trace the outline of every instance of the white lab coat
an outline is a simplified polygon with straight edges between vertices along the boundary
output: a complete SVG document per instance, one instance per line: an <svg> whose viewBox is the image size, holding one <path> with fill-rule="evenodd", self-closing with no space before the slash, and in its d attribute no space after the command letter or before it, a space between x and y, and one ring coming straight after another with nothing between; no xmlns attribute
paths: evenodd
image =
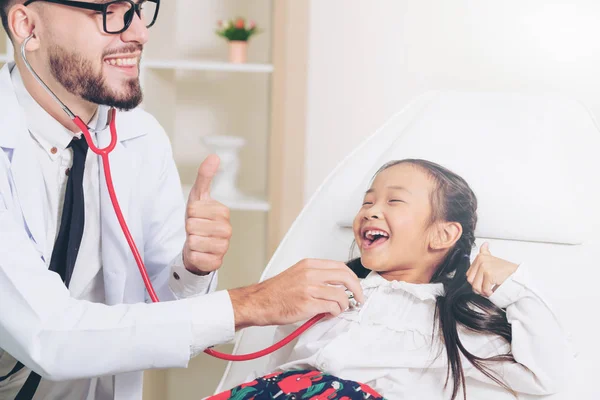
<svg viewBox="0 0 600 400"><path fill-rule="evenodd" d="M185 239L184 222L185 203L167 135L153 117L140 110L117 113L118 144L110 156L114 185L124 215L142 256L157 293L163 303L131 306L121 304L149 302L135 262L114 213L108 194L103 173L100 168L100 199L102 258L106 302L109 306L76 300L77 294L83 290L98 271L90 270L67 290L57 273L49 272L42 258L45 248L54 244L46 242L45 214L40 199L44 189L41 173L32 148L23 111L17 102L10 78L12 63L3 67L0 73L0 358L13 356L48 380L65 380L115 374L115 399L129 400L142 398L142 370L152 368L186 367L189 360L192 337L191 308L183 301L173 302L174 296L168 286L169 264L181 251ZM110 142L109 129L97 135L99 144L102 148Z"/></svg>

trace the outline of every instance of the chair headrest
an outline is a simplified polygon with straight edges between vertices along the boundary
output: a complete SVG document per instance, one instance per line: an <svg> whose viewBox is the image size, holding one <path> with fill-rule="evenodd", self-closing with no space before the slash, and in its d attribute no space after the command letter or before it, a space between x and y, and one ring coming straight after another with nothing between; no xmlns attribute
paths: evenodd
<svg viewBox="0 0 600 400"><path fill-rule="evenodd" d="M553 243L577 244L583 242L598 222L600 168L594 165L595 154L600 150L600 135L595 121L587 109L578 102L553 95L540 95L503 93L431 92L423 96L394 117L349 157L362 157L363 171L356 171L353 181L346 182L354 187L350 199L335 211L338 225L350 227L375 171L388 161L407 158L423 158L445 166L462 176L475 192L479 202L477 237Z"/></svg>

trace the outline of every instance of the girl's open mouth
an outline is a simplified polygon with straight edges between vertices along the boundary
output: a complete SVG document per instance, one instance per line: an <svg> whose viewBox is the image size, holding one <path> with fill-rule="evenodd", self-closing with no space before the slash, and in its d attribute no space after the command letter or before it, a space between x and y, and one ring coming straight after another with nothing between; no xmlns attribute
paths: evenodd
<svg viewBox="0 0 600 400"><path fill-rule="evenodd" d="M389 233L382 230L376 229L367 229L369 228L363 230L362 235L363 240L362 245L362 249L369 250L379 246L385 243L389 240Z"/></svg>

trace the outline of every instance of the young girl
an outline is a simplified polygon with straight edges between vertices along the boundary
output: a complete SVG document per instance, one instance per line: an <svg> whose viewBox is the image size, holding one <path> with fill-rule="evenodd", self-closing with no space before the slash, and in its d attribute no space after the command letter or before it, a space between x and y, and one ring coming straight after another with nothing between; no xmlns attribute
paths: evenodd
<svg viewBox="0 0 600 400"><path fill-rule="evenodd" d="M324 319L299 337L294 346L275 353L270 360L271 370L276 372L217 396L212 399L365 399L369 398L447 400L460 398L479 399L514 399L521 393L540 395L557 392L565 379L572 358L563 332L553 313L533 289L526 265L519 265L494 257L485 243L472 264L469 258L475 239L477 201L475 195L463 179L445 168L425 160L404 160L385 164L377 174L354 221L354 236L362 257L349 264L361 279L366 301L362 308L349 310L334 318Z"/></svg>

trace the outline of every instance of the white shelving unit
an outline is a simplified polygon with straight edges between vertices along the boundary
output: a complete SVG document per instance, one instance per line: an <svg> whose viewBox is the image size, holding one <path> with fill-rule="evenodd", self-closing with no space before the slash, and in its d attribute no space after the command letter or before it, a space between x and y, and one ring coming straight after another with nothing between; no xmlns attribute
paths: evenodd
<svg viewBox="0 0 600 400"><path fill-rule="evenodd" d="M165 128L171 135L173 141L178 141L172 133L178 130L177 123L178 110L173 108L172 104L177 104L177 82L193 81L204 77L203 73L222 73L217 80L225 81L234 77L228 73L237 73L258 74L268 76L273 70L273 66L269 64L250 63L246 64L237 64L219 61L210 61L182 59L150 59L146 60L142 59L140 75L146 97L151 99L144 102L143 107L158 118ZM226 198L215 198L232 210L254 212L269 212L270 204L257 196L245 195L241 198L230 199ZM179 171L184 175L182 188L186 199L191 187L192 181L185 176L185 171ZM203 157L186 157L193 158L198 165ZM165 104L165 97L173 102ZM174 155L177 161L177 148ZM153 86L158 83L159 87ZM181 170L186 168L182 166Z"/></svg>

